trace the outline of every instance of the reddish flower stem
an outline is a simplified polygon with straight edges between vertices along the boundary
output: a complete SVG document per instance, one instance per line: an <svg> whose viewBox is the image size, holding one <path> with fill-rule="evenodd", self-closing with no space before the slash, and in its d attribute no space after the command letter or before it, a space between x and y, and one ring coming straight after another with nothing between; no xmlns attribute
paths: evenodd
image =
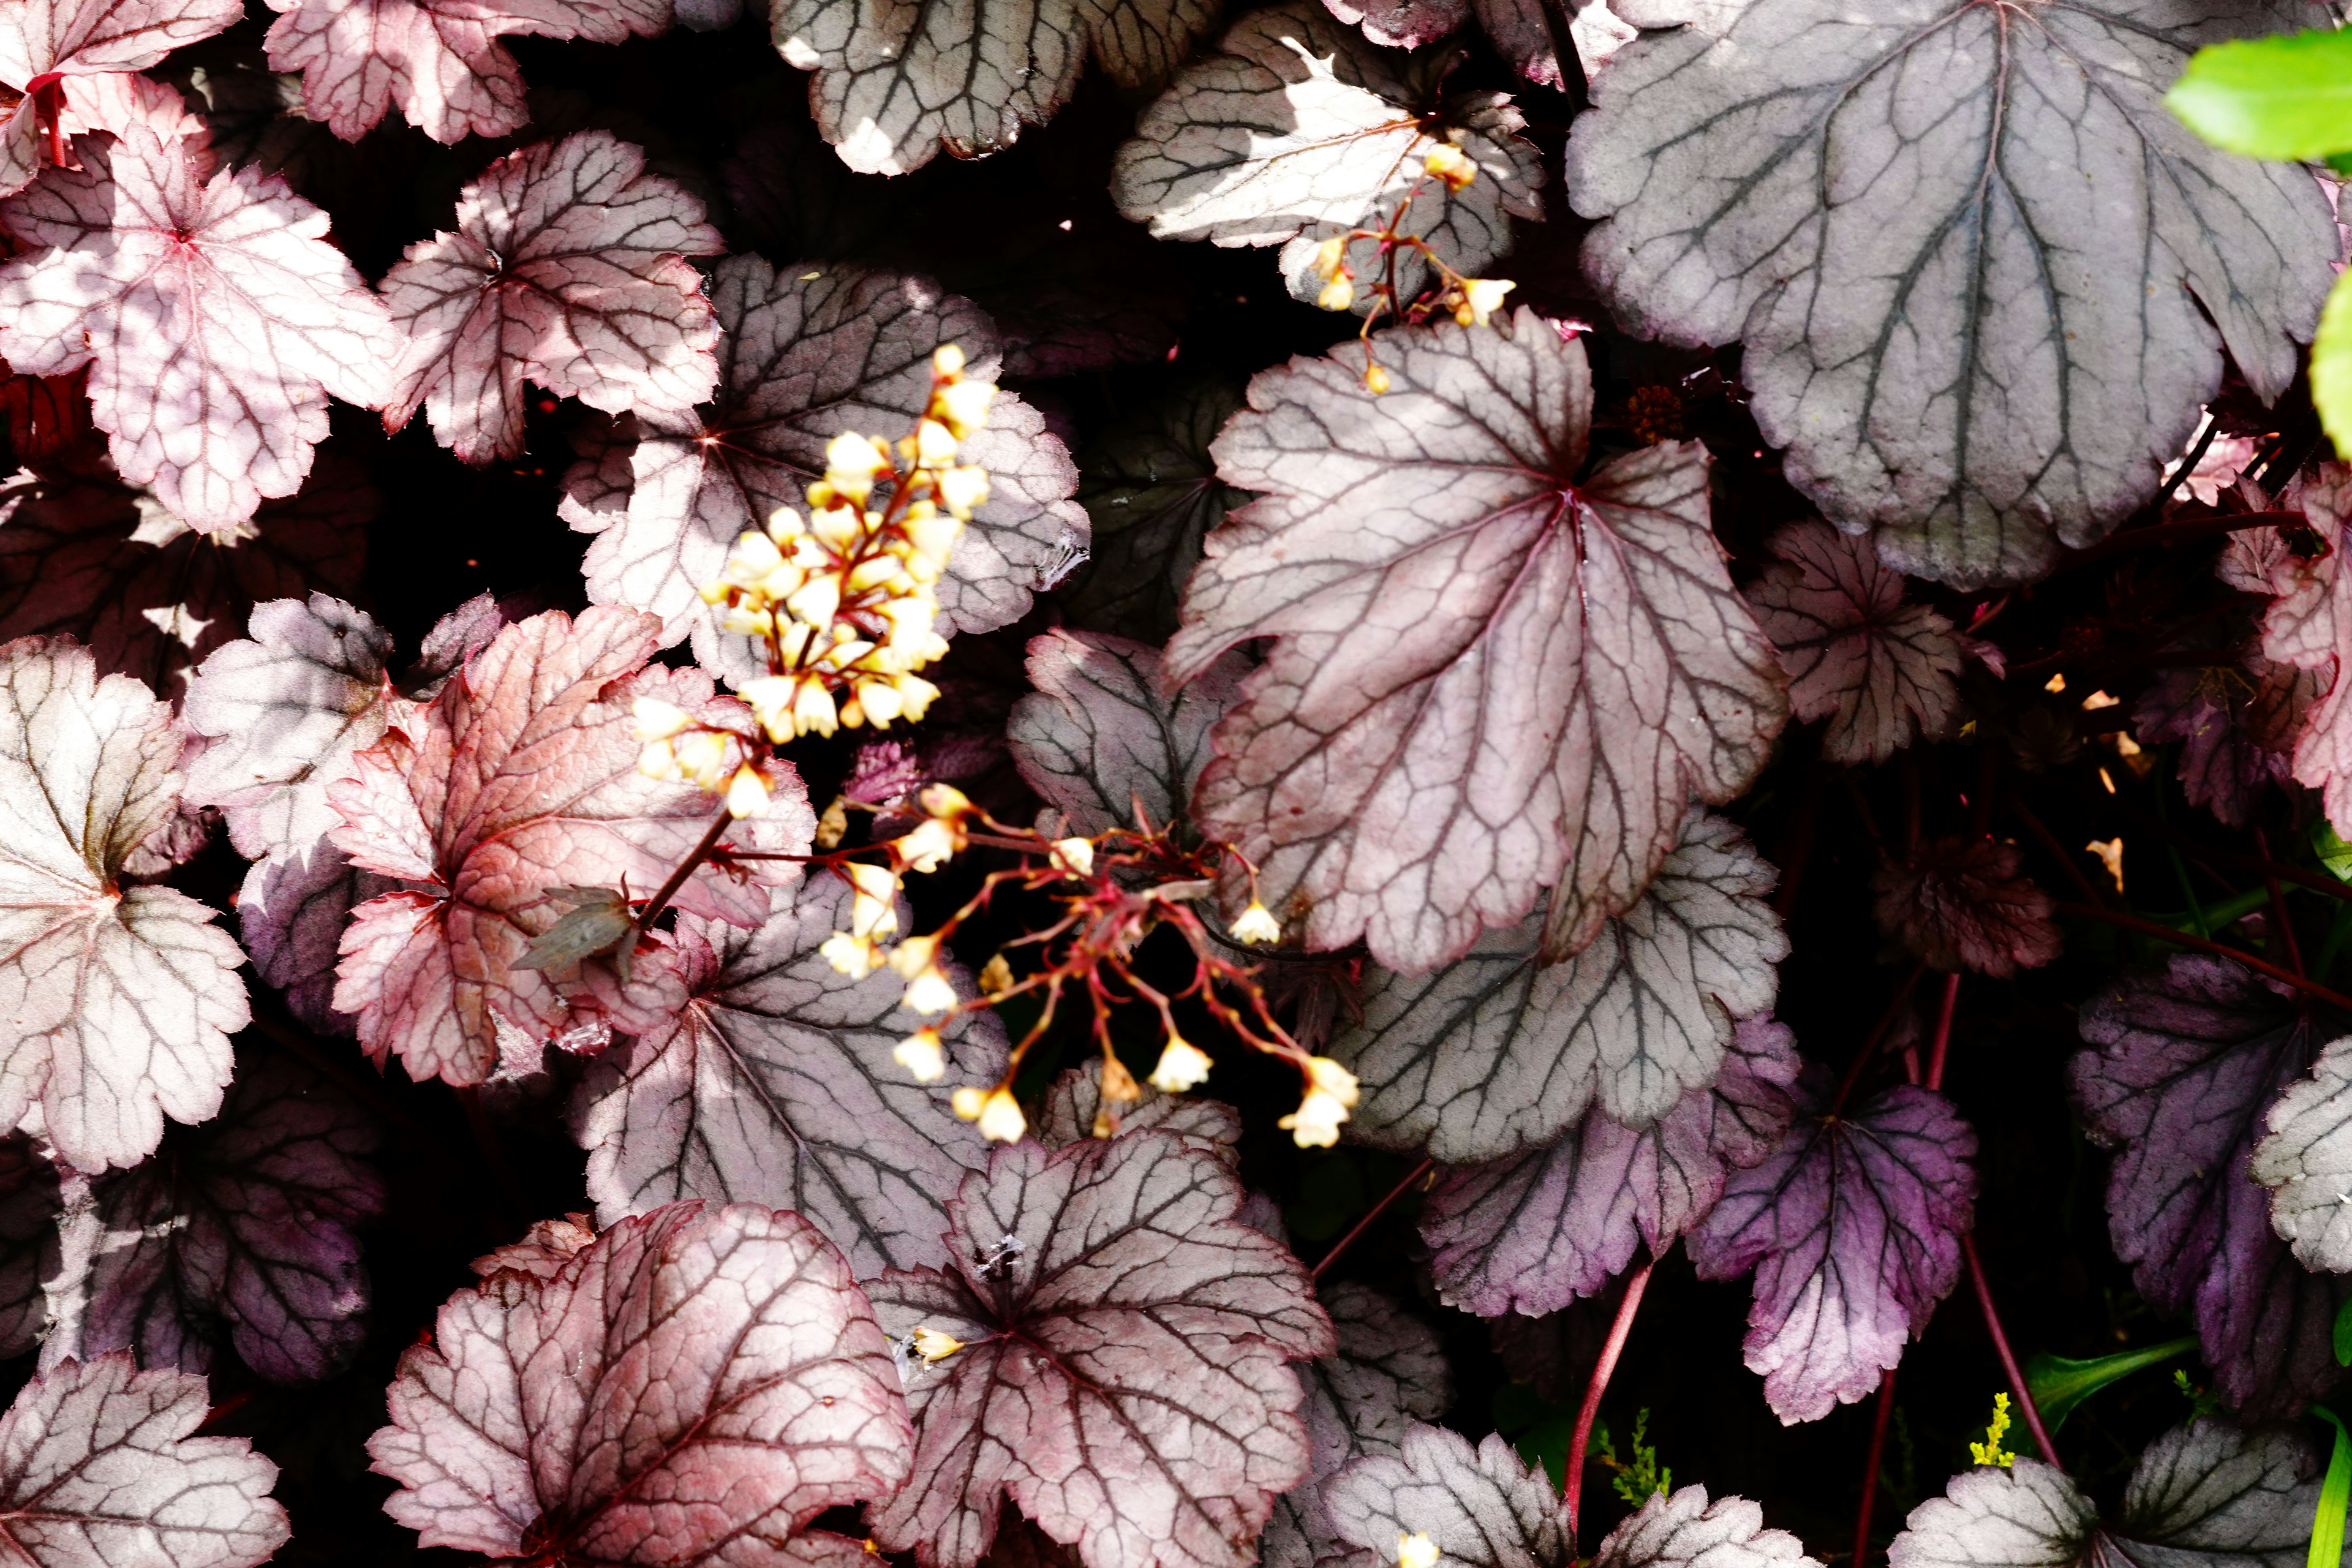
<svg viewBox="0 0 2352 1568"><path fill-rule="evenodd" d="M1563 1499L1571 1551L1577 1534L1585 1458L1600 1402L1623 1348L1654 1266L1654 1258L1628 1278L1624 1295L1587 1385L1567 1453L1563 1479Z"/></svg>
<svg viewBox="0 0 2352 1568"><path fill-rule="evenodd" d="M2290 914L2285 906L2280 879L2266 869L2264 879L2276 933L2274 939L2291 968L2299 975L2305 972ZM2270 861L2270 853L2263 831L2257 826L2253 830L2257 852L2267 867Z"/></svg>
<svg viewBox="0 0 2352 1568"><path fill-rule="evenodd" d="M1890 1367L1882 1373L1855 1529L1851 1568L1863 1568L1867 1556L1878 1478L1892 1416L1895 1373Z"/></svg>
<svg viewBox="0 0 2352 1568"><path fill-rule="evenodd" d="M1947 977L1924 1086L1931 1091L1939 1091L1943 1080L1959 989L1961 977L1957 972Z"/></svg>
<svg viewBox="0 0 2352 1568"><path fill-rule="evenodd" d="M2352 887L2326 874L2289 866L2261 857L2215 848L2137 808L2126 807L2128 817L2137 829L2156 835L2179 847L2188 856L2215 869L2239 869L2258 872L2279 882L2294 885L2352 902Z"/></svg>
<svg viewBox="0 0 2352 1568"><path fill-rule="evenodd" d="M1402 1196L1433 1169L1433 1158L1424 1158L1380 1200L1314 1264L1309 1271L1310 1282L1318 1282L1332 1264Z"/></svg>
<svg viewBox="0 0 2352 1568"><path fill-rule="evenodd" d="M1969 1269L1972 1283L1998 1356L2021 1412L2045 1459L2054 1467L2060 1463L2051 1438L2003 1329L1972 1235L1961 1237L1961 1247Z"/></svg>
<svg viewBox="0 0 2352 1568"><path fill-rule="evenodd" d="M1925 961L1916 964L1898 986L1887 1007L1861 1047L1835 1091L1829 1112L1832 1117L1840 1113L1862 1073L1874 1056L1925 971Z"/></svg>
<svg viewBox="0 0 2352 1568"><path fill-rule="evenodd" d="M698 844L669 875L657 889L637 918L636 930L640 934L649 930L693 871L709 858L734 820L729 810L722 806L715 816Z"/></svg>
<svg viewBox="0 0 2352 1568"><path fill-rule="evenodd" d="M2061 903L2054 906L2056 912L2072 917L2095 920L2189 949L2228 958L2339 1009L2352 1012L2352 998L2286 968L2271 963L2243 950L2204 939L2137 917L2088 906Z"/></svg>
<svg viewBox="0 0 2352 1568"><path fill-rule="evenodd" d="M2095 886L2092 884L2066 850L2037 816L2021 801L2011 797L2006 804L2008 808L2059 866L2087 904L2104 910L2105 901Z"/></svg>
<svg viewBox="0 0 2352 1568"><path fill-rule="evenodd" d="M2165 523L2119 532L2095 545L2063 555L2053 574L2092 563L2121 552L2150 545L2172 545L2261 526L2305 521L2305 514L2299 510L2268 510Z"/></svg>

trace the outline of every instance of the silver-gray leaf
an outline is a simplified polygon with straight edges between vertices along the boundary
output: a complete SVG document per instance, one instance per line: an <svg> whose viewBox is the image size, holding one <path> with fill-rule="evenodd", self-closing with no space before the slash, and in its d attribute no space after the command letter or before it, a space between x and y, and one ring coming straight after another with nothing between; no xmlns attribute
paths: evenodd
<svg viewBox="0 0 2352 1568"><path fill-rule="evenodd" d="M2322 1052L2306 1077L2290 1085L2267 1112L2268 1134L2253 1149L2250 1172L2256 1182L2272 1190L2272 1225L2307 1268L2342 1273L2352 1268L2352 1037L2333 1042Z"/></svg>
<svg viewBox="0 0 2352 1568"><path fill-rule="evenodd" d="M1439 1548L1449 1568L1568 1568L1575 1554L1559 1499L1541 1465L1527 1465L1502 1436L1491 1435L1475 1450L1466 1439L1448 1429L1416 1424L1405 1434L1399 1455L1372 1455L1351 1461L1323 1489L1339 1539L1391 1563L1396 1559L1400 1536L1424 1534Z"/></svg>
<svg viewBox="0 0 2352 1568"><path fill-rule="evenodd" d="M1761 1507L1747 1499L1730 1495L1711 1502L1706 1487L1695 1485L1653 1495L1604 1539L1595 1554L1591 1568L1821 1568L1793 1534L1763 1526Z"/></svg>
<svg viewBox="0 0 2352 1568"><path fill-rule="evenodd" d="M1067 832L1091 837L1115 827L1134 828L1139 807L1155 828L1186 816L1193 785L1209 755L1210 731L1233 705L1248 665L1238 654L1228 653L1171 697L1161 688L1160 650L1123 637L1055 629L1031 639L1026 672L1036 691L1014 704L1005 733L1021 776L1067 821Z"/></svg>

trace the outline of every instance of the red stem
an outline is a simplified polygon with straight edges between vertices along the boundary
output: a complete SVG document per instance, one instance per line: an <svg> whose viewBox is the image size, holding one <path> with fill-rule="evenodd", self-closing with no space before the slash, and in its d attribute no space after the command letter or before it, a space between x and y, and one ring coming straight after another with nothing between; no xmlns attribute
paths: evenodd
<svg viewBox="0 0 2352 1568"><path fill-rule="evenodd" d="M2045 1459L2053 1466L2060 1464L2055 1450L2001 1324L1973 1237L1971 1234L1961 1237L1961 1245L1977 1296L2000 1361L2021 1411Z"/></svg>
<svg viewBox="0 0 2352 1568"><path fill-rule="evenodd" d="M1424 1158L1364 1215L1309 1270L1310 1282L1318 1282L1329 1267L1407 1191L1424 1177L1433 1167L1433 1158Z"/></svg>
<svg viewBox="0 0 2352 1568"><path fill-rule="evenodd" d="M2265 872L2265 884L2276 932L2275 938L2291 968L2299 975L2305 972L2292 921L2284 902L2280 879ZM2253 830L2257 852L2266 863L2271 858L2265 835L2257 826Z"/></svg>
<svg viewBox="0 0 2352 1568"><path fill-rule="evenodd" d="M1890 1367L1882 1373L1854 1536L1852 1568L1863 1568L1867 1556L1877 1482L1892 1415L1895 1373Z"/></svg>
<svg viewBox="0 0 2352 1568"><path fill-rule="evenodd" d="M640 934L649 930L695 868L705 861L716 848L733 821L730 812L722 805L696 847L669 875L637 918L636 930Z"/></svg>
<svg viewBox="0 0 2352 1568"><path fill-rule="evenodd" d="M2010 810L2037 840L2084 897L2086 903L2104 910L2105 900L2046 826L2022 802L2012 797L2005 803Z"/></svg>
<svg viewBox="0 0 2352 1568"><path fill-rule="evenodd" d="M2096 920L2178 945L2230 959L2337 1008L2352 1012L2352 998L2313 981L2307 977L2239 949L2177 931L2156 922L2099 908L2063 903L2053 906L2056 911L2066 916Z"/></svg>
<svg viewBox="0 0 2352 1568"><path fill-rule="evenodd" d="M1944 1077L1948 1051L1953 1026L1961 976L1957 972L1948 976L1940 1006L1925 1086L1929 1091L1939 1091Z"/></svg>
<svg viewBox="0 0 2352 1568"><path fill-rule="evenodd" d="M1835 1116L1840 1112L1865 1068L1874 1058L1926 969L1924 960L1915 965L1897 988L1891 1002L1860 1048L1841 1081L1832 1101L1829 1115Z"/></svg>
<svg viewBox="0 0 2352 1568"><path fill-rule="evenodd" d="M1628 1278L1623 1298L1588 1383L1566 1458L1563 1483L1563 1499L1571 1551L1577 1532L1586 1451L1602 1394L1622 1351L1654 1265L1654 1258Z"/></svg>

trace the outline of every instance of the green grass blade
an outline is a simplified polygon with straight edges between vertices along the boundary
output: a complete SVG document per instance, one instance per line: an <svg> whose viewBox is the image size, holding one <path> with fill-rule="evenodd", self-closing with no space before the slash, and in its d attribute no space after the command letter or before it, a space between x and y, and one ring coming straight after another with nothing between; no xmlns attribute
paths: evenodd
<svg viewBox="0 0 2352 1568"><path fill-rule="evenodd" d="M2054 1433L2074 1408L2096 1392L2131 1373L2197 1349L2196 1337L2187 1336L2141 1349L2088 1360L2074 1360L2044 1353L2035 1356L2025 1369L2029 1388L2047 1426Z"/></svg>

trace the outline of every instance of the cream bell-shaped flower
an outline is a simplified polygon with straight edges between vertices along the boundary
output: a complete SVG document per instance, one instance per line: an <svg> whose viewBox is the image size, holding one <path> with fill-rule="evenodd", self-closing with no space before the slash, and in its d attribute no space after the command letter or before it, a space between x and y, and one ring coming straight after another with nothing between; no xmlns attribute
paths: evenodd
<svg viewBox="0 0 2352 1568"><path fill-rule="evenodd" d="M1358 1080L1352 1073L1333 1059L1313 1055L1307 1063L1306 1069L1311 1091L1328 1094L1346 1108L1351 1109L1358 1103L1359 1092Z"/></svg>
<svg viewBox="0 0 2352 1568"><path fill-rule="evenodd" d="M951 983L941 970L934 965L922 970L910 980L903 998L903 1005L920 1015L930 1016L948 1012L955 1006L958 999Z"/></svg>
<svg viewBox="0 0 2352 1568"><path fill-rule="evenodd" d="M953 1355L964 1346L964 1342L945 1332L925 1326L918 1326L909 1340L913 1350L926 1363L933 1363Z"/></svg>
<svg viewBox="0 0 2352 1568"><path fill-rule="evenodd" d="M1148 1081L1155 1088L1168 1093L1179 1093L1192 1089L1205 1080L1213 1066L1213 1058L1181 1037L1171 1033Z"/></svg>
<svg viewBox="0 0 2352 1568"><path fill-rule="evenodd" d="M1345 265L1344 259L1347 241L1343 237L1331 237L1320 242L1316 250L1315 268L1318 275L1327 279L1336 277Z"/></svg>
<svg viewBox="0 0 2352 1568"><path fill-rule="evenodd" d="M926 1083L937 1082L944 1074L946 1066L940 1033L936 1027L925 1026L899 1043L894 1050L894 1060L908 1071L917 1081Z"/></svg>
<svg viewBox="0 0 2352 1568"><path fill-rule="evenodd" d="M922 822L911 832L896 841L894 853L908 870L924 873L933 872L964 847L964 835L961 828L946 819L932 817Z"/></svg>
<svg viewBox="0 0 2352 1568"><path fill-rule="evenodd" d="M1436 1568L1442 1552L1426 1533L1400 1533L1398 1539L1396 1555L1397 1568Z"/></svg>
<svg viewBox="0 0 2352 1568"><path fill-rule="evenodd" d="M969 521L974 509L985 502L989 494L988 478L985 469L976 465L965 465L944 468L938 478L938 488L940 502L957 521ZM943 563L948 551L943 548L933 555Z"/></svg>
<svg viewBox="0 0 2352 1568"><path fill-rule="evenodd" d="M1440 179L1450 191L1458 193L1475 181L1477 171L1475 163L1457 146L1450 143L1439 143L1424 157L1424 169L1429 175Z"/></svg>
<svg viewBox="0 0 2352 1568"><path fill-rule="evenodd" d="M730 816L740 819L764 816L770 803L769 791L757 771L747 763L739 766L729 785L726 795L726 805Z"/></svg>
<svg viewBox="0 0 2352 1568"><path fill-rule="evenodd" d="M1336 1098L1318 1089L1309 1089L1296 1111L1278 1120L1276 1128L1292 1132L1296 1144L1302 1148L1330 1147L1337 1143L1339 1127L1348 1120L1348 1108Z"/></svg>
<svg viewBox="0 0 2352 1568"><path fill-rule="evenodd" d="M1051 859L1057 868L1081 879L1091 875L1094 862L1094 847L1088 838L1073 837L1055 841L1050 846Z"/></svg>
<svg viewBox="0 0 2352 1568"><path fill-rule="evenodd" d="M979 1129L985 1141L1017 1143L1026 1131L1025 1116L1009 1090L999 1087L987 1096L977 1120Z"/></svg>
<svg viewBox="0 0 2352 1568"><path fill-rule="evenodd" d="M881 966L884 961L881 949L870 940L861 939L845 932L836 932L821 943L819 952L835 971L853 980L862 980Z"/></svg>
<svg viewBox="0 0 2352 1568"><path fill-rule="evenodd" d="M1280 941L1281 931L1278 922L1261 903L1254 900L1243 913L1232 922L1228 931L1234 941L1245 944L1255 944Z"/></svg>
<svg viewBox="0 0 2352 1568"><path fill-rule="evenodd" d="M642 743L670 740L693 722L692 716L677 706L657 699L639 696L632 704L632 712L635 727L635 738Z"/></svg>
<svg viewBox="0 0 2352 1568"><path fill-rule="evenodd" d="M1318 306L1328 311L1342 311L1350 308L1354 298L1353 281L1347 276L1339 276L1332 279L1322 287L1318 296Z"/></svg>
<svg viewBox="0 0 2352 1568"><path fill-rule="evenodd" d="M997 389L992 383L961 380L934 389L929 411L960 440L986 426L988 410Z"/></svg>
<svg viewBox="0 0 2352 1568"><path fill-rule="evenodd" d="M950 381L960 378L967 362L964 353L958 344L949 342L939 346L934 353L932 363L935 374Z"/></svg>
<svg viewBox="0 0 2352 1568"><path fill-rule="evenodd" d="M1516 283L1510 279L1466 279L1462 285L1463 300L1454 311L1457 324L1467 326L1486 326L1493 312L1503 306L1507 295L1516 288Z"/></svg>

